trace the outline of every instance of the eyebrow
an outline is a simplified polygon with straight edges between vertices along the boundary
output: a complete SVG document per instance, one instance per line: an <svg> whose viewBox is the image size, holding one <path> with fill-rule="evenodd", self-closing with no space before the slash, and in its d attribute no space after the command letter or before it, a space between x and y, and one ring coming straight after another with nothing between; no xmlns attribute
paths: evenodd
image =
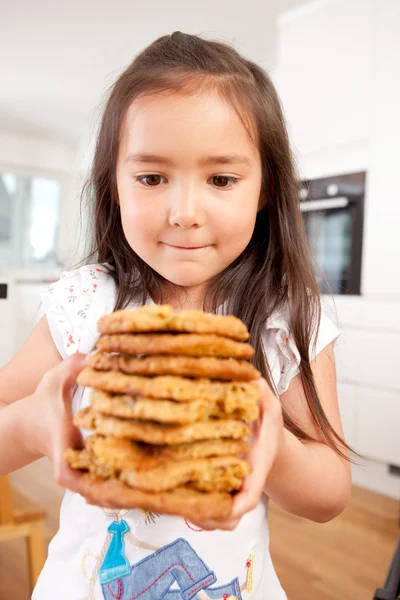
<svg viewBox="0 0 400 600"><path fill-rule="evenodd" d="M250 159L246 156L233 153L226 155L219 155L204 157L199 162L202 166L206 166L216 164L224 165L243 164L250 167L251 163ZM174 162L167 158L152 154L146 153L130 153L125 160L126 163L132 162L143 163L162 164L168 166L173 166Z"/></svg>

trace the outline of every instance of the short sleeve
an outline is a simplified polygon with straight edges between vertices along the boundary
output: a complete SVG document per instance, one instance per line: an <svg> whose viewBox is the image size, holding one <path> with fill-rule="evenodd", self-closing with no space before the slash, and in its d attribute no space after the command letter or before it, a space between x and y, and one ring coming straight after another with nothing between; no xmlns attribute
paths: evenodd
<svg viewBox="0 0 400 600"><path fill-rule="evenodd" d="M42 296L42 300L51 333L55 344L60 354L64 358L77 352L87 353L91 351L98 336L97 329L97 320L101 315L112 311L115 295L114 291L115 287L107 265L87 265L75 270L63 272L59 280L52 284Z"/></svg>
<svg viewBox="0 0 400 600"><path fill-rule="evenodd" d="M280 311L279 313L270 317L267 322L268 337L271 341L271 333L276 345L275 357L276 355L277 376L276 378L277 390L279 394L284 393L288 388L292 379L299 373L300 355L292 335L289 331L289 321L287 313ZM326 314L322 308L321 311L320 327L316 338L314 333L312 337L309 350L310 354L310 360L313 360L325 347L338 338L340 331L333 322Z"/></svg>

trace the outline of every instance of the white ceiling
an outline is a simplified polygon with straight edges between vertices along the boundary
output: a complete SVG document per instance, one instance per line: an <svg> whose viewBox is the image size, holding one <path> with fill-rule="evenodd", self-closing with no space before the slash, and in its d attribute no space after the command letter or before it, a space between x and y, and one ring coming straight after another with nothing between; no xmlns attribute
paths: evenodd
<svg viewBox="0 0 400 600"><path fill-rule="evenodd" d="M75 145L79 144L88 126L99 113L107 89L138 52L159 36L178 30L232 42L246 56L268 68L274 65L276 29L276 15L283 11L305 4L306 0L202 0L195 3L190 0L75 0L0 0L0 131L38 136Z"/></svg>

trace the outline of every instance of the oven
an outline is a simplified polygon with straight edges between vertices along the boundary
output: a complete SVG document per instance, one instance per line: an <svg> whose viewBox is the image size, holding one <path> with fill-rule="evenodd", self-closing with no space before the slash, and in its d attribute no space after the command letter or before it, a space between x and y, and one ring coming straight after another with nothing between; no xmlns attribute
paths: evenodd
<svg viewBox="0 0 400 600"><path fill-rule="evenodd" d="M300 207L303 217L309 246L313 256L317 281L322 293L361 295L361 273L364 201L366 172L348 174L302 181L299 192L300 200Z"/></svg>

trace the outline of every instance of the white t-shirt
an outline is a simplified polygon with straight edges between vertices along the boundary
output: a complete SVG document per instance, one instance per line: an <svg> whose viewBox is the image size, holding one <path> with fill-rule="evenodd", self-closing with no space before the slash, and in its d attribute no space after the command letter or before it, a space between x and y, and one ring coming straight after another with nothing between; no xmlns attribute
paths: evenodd
<svg viewBox="0 0 400 600"><path fill-rule="evenodd" d="M48 557L32 596L33 600L178 600L182 599L255 600L285 600L286 596L276 575L269 552L268 499L265 494L256 508L245 515L234 531L202 531L184 518L145 512L139 509L113 510L91 506L78 494L66 491L61 507L59 531L50 544ZM53 340L63 358L78 351L85 353L91 352L98 337L97 322L101 316L113 310L116 296L115 284L106 266L96 264L63 273L60 280L51 285L43 300ZM287 318L283 311L269 318L263 338L272 376L280 394L287 389L292 378L298 373L299 353L288 331ZM340 334L336 327L323 313L316 345L312 358ZM78 388L73 397L73 414L89 404L89 389Z"/></svg>

